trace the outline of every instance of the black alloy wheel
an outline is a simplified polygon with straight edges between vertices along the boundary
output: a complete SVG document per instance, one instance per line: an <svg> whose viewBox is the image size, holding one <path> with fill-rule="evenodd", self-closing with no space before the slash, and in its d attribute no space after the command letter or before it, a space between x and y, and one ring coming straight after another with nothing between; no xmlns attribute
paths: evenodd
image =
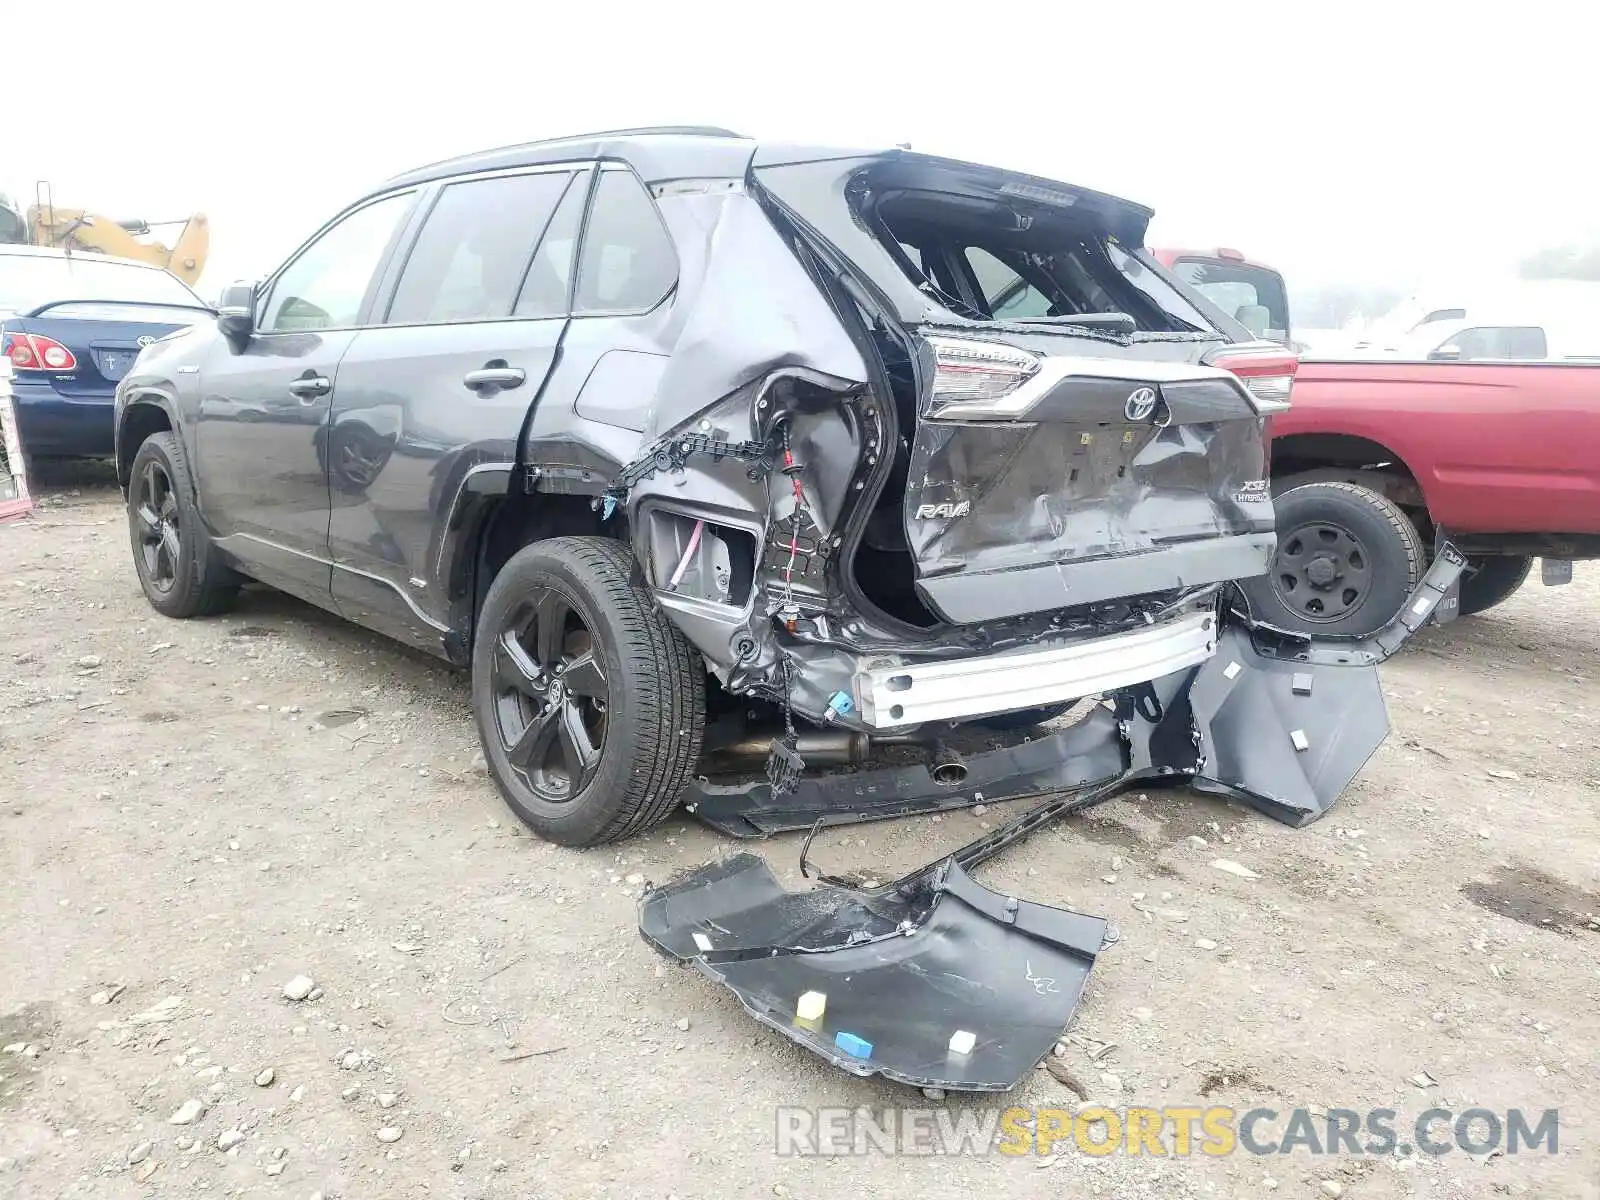
<svg viewBox="0 0 1600 1200"><path fill-rule="evenodd" d="M521 782L540 799L549 804L568 803L592 781L599 766L607 734L610 694L602 658L597 654L594 638L571 598L552 585L536 591L509 612L497 634L494 648L495 722L509 766Z"/></svg>
<svg viewBox="0 0 1600 1200"><path fill-rule="evenodd" d="M172 480L165 466L156 459L148 459L135 480L135 494L132 508L137 530L138 548L143 568L141 576L151 588L164 595L169 595L177 584L182 556L182 549L178 502Z"/></svg>
<svg viewBox="0 0 1600 1200"><path fill-rule="evenodd" d="M570 847L619 841L661 822L676 807L697 765L703 736L708 675L704 663L654 600L626 546L610 538L579 536L535 541L515 553L496 573L478 612L472 662L473 712L490 776L512 816L541 837Z"/></svg>
<svg viewBox="0 0 1600 1200"><path fill-rule="evenodd" d="M127 516L134 567L146 599L156 612L178 619L218 614L229 609L243 581L212 544L197 508L182 442L173 431L152 433L135 451L128 473Z"/></svg>

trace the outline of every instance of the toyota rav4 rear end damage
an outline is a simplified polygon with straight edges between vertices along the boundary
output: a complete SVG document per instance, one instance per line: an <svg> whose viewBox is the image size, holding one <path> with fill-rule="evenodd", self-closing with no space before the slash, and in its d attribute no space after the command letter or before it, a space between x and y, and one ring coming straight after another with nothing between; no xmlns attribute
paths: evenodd
<svg viewBox="0 0 1600 1200"><path fill-rule="evenodd" d="M701 774L685 794L696 816L740 835L1038 794L1105 780L1148 767L1217 780L1281 819L1299 823L1323 812L1385 732L1371 654L1333 653L1342 669L1311 692L1305 680L1327 665L1312 642L1265 652L1232 583L1263 572L1275 549L1265 422L1289 405L1296 359L1275 343L1259 342L1175 281L1142 249L1149 211L1126 201L1042 179L919 155L756 147L742 181L658 184L658 205L684 252L672 356L662 366L640 445L598 503L605 517L627 531L652 595L716 677L704 745L711 767L728 752L766 749L766 778L731 782ZM946 740L960 725L1030 726L1092 695L1142 715L1176 743L1146 756L1126 717L1094 717L1064 735L965 759ZM819 778L817 768L866 765L878 749L911 744L927 750L926 765ZM1366 723L1339 730L1349 709Z"/></svg>
<svg viewBox="0 0 1600 1200"><path fill-rule="evenodd" d="M1369 644L1312 642L1252 622L1231 582L1262 573L1275 550L1263 428L1290 400L1295 358L1253 341L1173 284L1142 250L1147 211L1109 197L981 168L903 154L809 159L757 151L749 183L750 224L725 211L695 316L720 355L737 357L740 336L781 347L752 382L670 426L606 499L627 513L650 586L729 694L771 700L766 779L690 784L689 810L738 837L1054 793L1000 832L889 885L862 891L831 881L808 894L785 894L760 860L746 854L686 875L645 896L640 929L658 949L728 985L756 1018L850 1070L932 1087L1008 1088L1046 1052L1068 1019L1106 933L1104 921L986 892L965 870L1045 822L1131 785L1176 780L1243 800L1298 825L1325 812L1388 732L1375 666L1414 628L1449 605L1460 558L1444 552L1400 622ZM784 242L831 313L807 314L769 342L761 299L715 291L719 253L759 264L768 235ZM965 722L1028 723L1089 695L1105 699L1072 728L974 756L952 752L942 735ZM750 744L752 707L739 704L708 728L708 749ZM922 744L926 762L865 768L878 745ZM682 353L666 370L660 397L694 394Z"/></svg>
<svg viewBox="0 0 1600 1200"><path fill-rule="evenodd" d="M1140 250L1149 211L1113 198L1000 171L904 153L826 156L757 149L745 191L716 195L706 261L672 359L663 369L647 451L624 469L605 506L624 511L655 596L729 693L768 699L786 716L831 732L833 745L1064 705L1197 666L1215 653L1219 585L1262 572L1274 549L1273 512L1265 481L1264 418L1286 405L1295 364L1277 345L1241 341ZM804 766L794 736L780 739L777 769Z"/></svg>
<svg viewBox="0 0 1600 1200"><path fill-rule="evenodd" d="M390 180L340 213L262 284L229 287L214 327L196 326L145 349L117 389L116 439L136 572L153 608L175 618L217 612L253 577L472 668L472 705L492 779L519 820L556 842L584 846L631 836L686 803L699 819L741 836L1031 796L1051 797L1007 828L1006 839L1130 783L1168 778L1223 791L1297 824L1323 813L1387 731L1373 664L1408 631L1400 624L1370 645L1295 640L1251 622L1234 582L1264 572L1275 551L1265 423L1289 404L1297 362L1176 282L1143 248L1149 210L1113 197L1030 176L915 154L759 144L723 130L629 130L505 148L429 166ZM987 893L963 874L1004 839L875 892L784 896L753 861L687 878L645 903L645 930L661 948L717 974L768 1020L796 987L825 994L797 965L857 979L875 954L888 966L852 998L835 986L832 1013L860 1025L868 996L904 993L920 1017L906 1037L832 1027L823 1017L813 1040L903 1077L993 1087L1037 1051L1041 1031L1065 1019L1094 952L1095 924ZM1451 608L1448 553L1406 611L1410 623ZM1087 717L1048 736L1017 736L1093 696ZM941 979L966 999L959 1028L941 1032ZM1001 748L969 753L977 728L1005 733ZM992 1041L1008 1007L1019 1022L1002 1055ZM957 1067L939 1065L971 1036L979 1056Z"/></svg>

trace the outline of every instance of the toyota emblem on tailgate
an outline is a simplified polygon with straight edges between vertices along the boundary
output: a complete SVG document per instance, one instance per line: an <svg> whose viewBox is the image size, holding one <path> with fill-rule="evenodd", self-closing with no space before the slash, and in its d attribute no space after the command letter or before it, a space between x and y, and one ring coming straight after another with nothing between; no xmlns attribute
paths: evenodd
<svg viewBox="0 0 1600 1200"><path fill-rule="evenodd" d="M142 348L148 346L154 342L155 338L150 335L141 335L137 340L137 344Z"/></svg>
<svg viewBox="0 0 1600 1200"><path fill-rule="evenodd" d="M1157 395L1154 389L1149 387L1141 387L1130 393L1125 404L1125 414L1128 420L1137 422L1149 419L1156 409L1157 403Z"/></svg>

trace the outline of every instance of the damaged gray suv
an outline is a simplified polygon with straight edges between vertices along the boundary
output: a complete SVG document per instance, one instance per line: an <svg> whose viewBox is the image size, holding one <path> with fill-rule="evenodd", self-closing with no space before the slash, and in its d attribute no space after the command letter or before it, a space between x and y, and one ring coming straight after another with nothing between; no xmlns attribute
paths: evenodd
<svg viewBox="0 0 1600 1200"><path fill-rule="evenodd" d="M580 846L631 836L685 803L714 824L744 834L1039 793L1144 768L1206 776L1300 820L1316 813L1366 757L1307 734L1315 721L1284 713L1319 652L1303 640L1264 650L1230 583L1265 571L1275 549L1263 425L1289 402L1295 363L1181 286L1143 248L1148 209L1045 179L907 152L761 144L719 129L669 128L590 135L478 153L396 177L338 214L264 282L229 288L214 324L177 331L145 349L118 389L116 433L135 567L150 604L173 618L221 611L246 579L258 580L471 669L473 706L490 772L514 814L547 839ZM1030 728L1088 696L1108 697L1076 730L972 756L954 747L963 726ZM1236 761L1271 725L1289 764ZM924 762L850 773L894 746L923 748ZM1227 714L1239 673L1267 680ZM1219 680L1203 712L1189 697L1214 669ZM1230 629L1254 639L1218 665ZM711 776L743 751L756 769Z"/></svg>

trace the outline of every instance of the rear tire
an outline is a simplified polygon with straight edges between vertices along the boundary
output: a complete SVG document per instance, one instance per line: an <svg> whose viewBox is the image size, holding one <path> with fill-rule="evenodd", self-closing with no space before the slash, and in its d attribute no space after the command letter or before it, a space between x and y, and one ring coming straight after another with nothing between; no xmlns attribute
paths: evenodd
<svg viewBox="0 0 1600 1200"><path fill-rule="evenodd" d="M564 537L537 542L515 553L495 577L480 612L472 663L472 706L489 771L504 802L517 819L545 840L580 847L622 840L659 823L676 807L698 761L704 732L706 675L702 662L644 589L633 582L633 558L619 542L597 537Z"/></svg>
<svg viewBox="0 0 1600 1200"><path fill-rule="evenodd" d="M1460 615L1469 616L1481 613L1505 601L1523 585L1531 571L1534 559L1530 556L1485 556L1469 559L1467 570L1461 575L1459 587Z"/></svg>
<svg viewBox="0 0 1600 1200"><path fill-rule="evenodd" d="M1316 482L1292 488L1274 499L1279 545L1267 574L1240 582L1255 617L1273 625L1310 634L1367 636L1384 627L1396 616L1424 570L1424 547L1414 525L1401 509L1379 493L1345 482Z"/></svg>
<svg viewBox="0 0 1600 1200"><path fill-rule="evenodd" d="M165 616L179 619L219 614L231 607L242 581L217 553L193 503L193 487L181 441L174 432L153 433L136 451L130 471L127 508L134 563L141 587L150 605Z"/></svg>

